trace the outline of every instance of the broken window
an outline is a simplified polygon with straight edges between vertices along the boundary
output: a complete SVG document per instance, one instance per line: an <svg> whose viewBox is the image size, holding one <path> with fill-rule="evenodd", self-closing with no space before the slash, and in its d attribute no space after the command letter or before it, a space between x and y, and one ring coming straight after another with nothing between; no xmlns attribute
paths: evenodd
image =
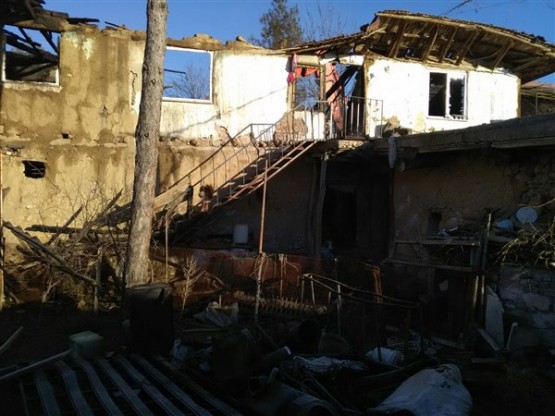
<svg viewBox="0 0 555 416"><path fill-rule="evenodd" d="M303 67L297 67L297 74L295 80L295 107L303 106L309 108L314 106L317 102L322 100L321 96L320 79L320 69L317 67Z"/></svg>
<svg viewBox="0 0 555 416"><path fill-rule="evenodd" d="M212 54L210 52L171 47L167 47L166 51L164 65L164 98L169 98L189 100L210 101L212 92L211 79Z"/></svg>
<svg viewBox="0 0 555 416"><path fill-rule="evenodd" d="M43 178L46 173L46 166L44 162L28 160L23 161L24 167L24 173L26 177L33 178Z"/></svg>
<svg viewBox="0 0 555 416"><path fill-rule="evenodd" d="M463 74L453 74L434 72L430 72L429 83L429 105L428 116L447 117L457 119L464 119L466 116L466 76Z"/></svg>
<svg viewBox="0 0 555 416"><path fill-rule="evenodd" d="M59 33L46 30L37 30L11 26L5 26L3 30L3 37L2 41L4 57L3 61L2 76L2 81L14 81L35 82L53 84L59 84Z"/></svg>

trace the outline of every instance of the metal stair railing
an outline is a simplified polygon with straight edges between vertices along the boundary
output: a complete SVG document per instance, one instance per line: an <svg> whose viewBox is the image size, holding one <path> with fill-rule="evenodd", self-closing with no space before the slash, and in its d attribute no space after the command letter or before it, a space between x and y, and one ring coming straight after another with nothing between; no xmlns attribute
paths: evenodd
<svg viewBox="0 0 555 416"><path fill-rule="evenodd" d="M256 130L262 127L268 128L271 124L257 124L250 124L244 128L233 137L229 139L221 145L219 149L214 152L168 188L168 189L155 197L154 206L154 211L158 212L168 207L177 205L180 201L177 200L185 196L193 190L195 186L206 180L216 170L227 164L232 157L238 160L239 153L244 151L250 163L250 155L245 145L237 145L242 136L248 135L252 139ZM216 159L219 154L223 155L224 161L215 166L209 167L207 166ZM235 151L231 156L226 155L223 149L229 149L234 147ZM211 170L207 174L202 173L204 168ZM193 182L195 175L201 178Z"/></svg>
<svg viewBox="0 0 555 416"><path fill-rule="evenodd" d="M247 178L256 177L261 174L267 158L270 166L284 154L289 144L312 140L321 140L320 136L316 138L308 128L303 128L299 120L295 123L295 115L297 108L285 114L278 122L273 124L257 123L252 123L244 128L232 138L222 144L220 148L182 177L169 188L155 198L154 207L155 212L166 211L173 211L182 201L197 208L200 203L192 203L196 199L193 194L196 188L211 177L215 183L219 172L224 172L222 179L214 194L215 200L213 205L218 205L225 199L231 197L236 187L247 184ZM239 166L241 162L239 156L243 153L247 160L247 164L242 166L232 177L230 166L233 159ZM203 169L213 163L220 154L224 160L209 167L209 172L203 174ZM251 138L250 143L246 144L240 142L241 138L247 135ZM231 155L225 154L224 149L234 148L235 150ZM252 149L256 149L256 158L252 159ZM193 179L196 175L197 179Z"/></svg>
<svg viewBox="0 0 555 416"><path fill-rule="evenodd" d="M262 186L265 166L268 166L267 180L272 178L317 142L351 136L366 137L367 114L377 137L381 136L381 130L383 115L383 101L349 96L333 102L323 101L312 101L303 103L287 113L275 123L251 123L227 141L215 152L181 178L167 190L156 197L154 207L156 213L164 210L170 215L180 203L187 203L187 214L190 215L200 207L204 211L201 200L193 194L198 187L209 182L214 183L213 194L208 196L208 204L210 209L251 193ZM232 148L230 144L235 149L231 155L223 150ZM245 136L251 138L247 144L242 140ZM240 159L241 155L248 160L246 164ZM252 149L256 149L256 157L253 158ZM231 168L233 162L237 165L235 170ZM220 154L222 161L215 162Z"/></svg>

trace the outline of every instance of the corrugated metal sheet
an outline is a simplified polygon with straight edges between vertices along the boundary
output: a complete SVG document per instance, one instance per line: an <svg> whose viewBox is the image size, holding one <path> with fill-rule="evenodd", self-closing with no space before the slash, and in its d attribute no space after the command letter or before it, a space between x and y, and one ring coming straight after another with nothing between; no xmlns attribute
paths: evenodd
<svg viewBox="0 0 555 416"><path fill-rule="evenodd" d="M26 414L31 415L134 415L196 415L200 416L219 415L233 415L238 416L242 413L221 400L187 377L183 373L179 373L162 357L147 359L138 355L125 356L117 355L111 358L100 358L90 361L78 357L66 358L48 366L44 366L20 378L22 397Z"/></svg>

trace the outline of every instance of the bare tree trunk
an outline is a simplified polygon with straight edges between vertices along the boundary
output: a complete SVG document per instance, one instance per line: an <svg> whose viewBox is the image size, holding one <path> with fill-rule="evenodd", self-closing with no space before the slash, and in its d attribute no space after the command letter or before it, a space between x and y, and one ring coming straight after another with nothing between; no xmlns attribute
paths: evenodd
<svg viewBox="0 0 555 416"><path fill-rule="evenodd" d="M149 250L152 231L152 217L158 154L158 146L163 88L163 67L166 43L167 0L147 0L147 31L142 78L142 91L138 124L136 130L136 149L134 183L130 231L126 258L125 277L128 287L147 282L149 277Z"/></svg>

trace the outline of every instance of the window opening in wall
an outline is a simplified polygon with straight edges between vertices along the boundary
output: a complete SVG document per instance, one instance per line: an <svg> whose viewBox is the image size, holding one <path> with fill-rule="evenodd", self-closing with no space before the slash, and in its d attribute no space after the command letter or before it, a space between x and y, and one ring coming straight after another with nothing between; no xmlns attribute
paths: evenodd
<svg viewBox="0 0 555 416"><path fill-rule="evenodd" d="M464 118L464 109L465 93L464 95L465 87L465 79L463 75L459 78L450 78L449 83L449 115L455 118Z"/></svg>
<svg viewBox="0 0 555 416"><path fill-rule="evenodd" d="M26 177L33 178L44 178L46 171L46 166L44 162L37 161L23 160L24 168L24 173Z"/></svg>
<svg viewBox="0 0 555 416"><path fill-rule="evenodd" d="M2 81L16 81L33 82L55 84L59 84L59 33L51 31L30 29L12 26L5 26L3 30L3 37L2 41L4 58L3 60L2 77Z"/></svg>
<svg viewBox="0 0 555 416"><path fill-rule="evenodd" d="M466 76L463 74L453 74L430 72L429 83L429 105L428 116L447 117L457 119L465 119L466 115L465 103L466 97Z"/></svg>
<svg viewBox="0 0 555 416"><path fill-rule="evenodd" d="M167 47L166 51L164 65L164 98L170 98L188 100L210 101L212 92L211 79L212 56L211 52L171 47Z"/></svg>
<svg viewBox="0 0 555 416"><path fill-rule="evenodd" d="M321 100L320 75L320 71L319 67L303 67L297 67L297 75L295 79L295 107L304 106L309 108L314 106L317 102Z"/></svg>

